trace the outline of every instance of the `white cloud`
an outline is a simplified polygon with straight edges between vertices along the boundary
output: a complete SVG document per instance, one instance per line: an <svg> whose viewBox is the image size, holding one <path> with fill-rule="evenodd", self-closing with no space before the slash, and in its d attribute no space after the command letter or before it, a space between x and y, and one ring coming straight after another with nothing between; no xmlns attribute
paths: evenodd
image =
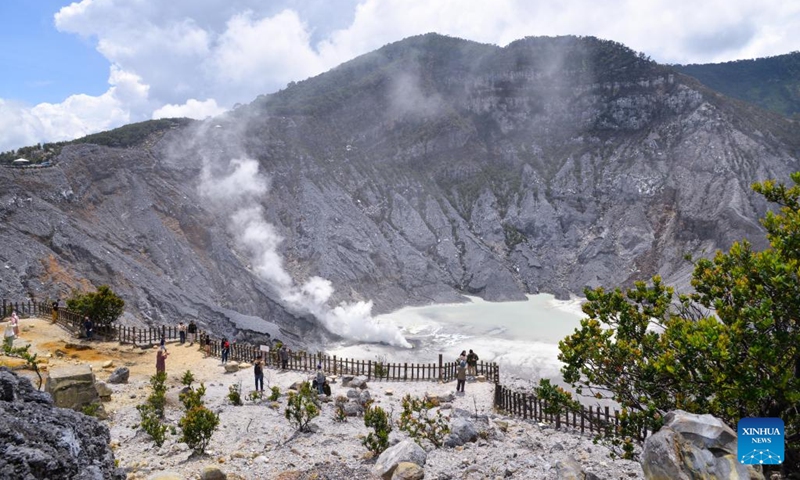
<svg viewBox="0 0 800 480"><path fill-rule="evenodd" d="M218 105L214 99L210 99L203 101L199 101L195 99L189 99L185 104L181 105L168 104L158 109L153 112L152 119L166 118L185 117L201 120L218 115L226 111L226 110Z"/></svg>
<svg viewBox="0 0 800 480"><path fill-rule="evenodd" d="M174 114L201 117L249 101L261 94L273 92L288 83L316 75L354 57L411 35L435 32L502 46L524 36L555 35L591 35L618 41L663 63L711 62L776 55L800 49L800 3L777 0L656 0L647 2L576 0L553 2L542 0L372 0L328 2L317 0L285 0L266 2L259 0L135 0L83 0L64 7L55 16L56 27L65 34L74 34L96 40L98 50L113 66L109 91L95 98L77 94L58 104L44 104L26 109L7 100L1 107L10 128L0 131L0 149L35 141L65 139L132 121Z"/></svg>

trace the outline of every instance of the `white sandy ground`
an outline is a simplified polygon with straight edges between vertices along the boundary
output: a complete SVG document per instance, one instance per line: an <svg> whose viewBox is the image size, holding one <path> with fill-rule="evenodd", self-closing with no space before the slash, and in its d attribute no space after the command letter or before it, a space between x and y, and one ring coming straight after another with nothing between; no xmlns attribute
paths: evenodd
<svg viewBox="0 0 800 480"><path fill-rule="evenodd" d="M129 384L109 385L113 392L112 399L103 405L110 417L105 422L110 429L112 447L121 467L128 468L128 479L147 479L159 472L173 472L186 479L197 479L205 466L216 465L231 478L273 479L288 471L303 471L323 463L344 464L352 468L369 468L374 464L360 438L368 432L361 418L350 418L344 423L334 422L334 403L323 403L320 416L313 421L320 429L315 433L297 434L284 417L286 398L282 395L276 411L267 400L256 405L246 399L247 394L254 389L252 369L225 374L218 358L204 358L197 345L169 343L167 363L168 383L166 422L175 426L184 411L178 399L181 375L188 369L195 375L195 386L204 383L207 389L205 404L220 415L220 426L213 436L205 456L196 456L174 435L168 434L164 445L158 449L144 432L138 431L139 415L136 406L144 402L150 391L149 378L155 371L155 349L145 350L112 342L92 342L92 349L80 351L65 348L65 342L79 343L66 332L45 320L23 319L22 336L14 345L32 343L32 350L47 360L46 368L67 364L86 363L93 365L97 380L105 381L116 367L127 366L131 372ZM496 414L492 408L493 388L492 383L468 382L465 395L456 397L446 415L457 409L489 415L492 432L488 439L453 449L433 449L428 452L425 479L480 479L484 478L557 479L555 462L570 455L587 470L604 479L643 478L641 467L635 462L612 460L607 449L593 443L590 437L556 430L550 426ZM455 392L455 382L369 382L369 390L378 405L399 419L401 397L405 396L446 395ZM310 378L310 373L265 370L265 389L276 384L284 394L293 382ZM245 406L231 406L227 399L229 386L241 382ZM332 396L346 395L348 389L337 383L332 384ZM35 379L30 371L16 370L21 374ZM56 348L67 354L61 358L55 357ZM395 429L393 437L404 438L405 434ZM0 363L15 363L6 357L0 357ZM113 367L101 368L107 360L113 361ZM504 434L500 430L503 421L509 424Z"/></svg>

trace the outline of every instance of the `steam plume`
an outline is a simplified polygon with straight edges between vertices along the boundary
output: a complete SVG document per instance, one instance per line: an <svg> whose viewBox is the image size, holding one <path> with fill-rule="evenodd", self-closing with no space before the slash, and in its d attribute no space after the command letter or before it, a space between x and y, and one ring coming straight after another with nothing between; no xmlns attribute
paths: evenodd
<svg viewBox="0 0 800 480"><path fill-rule="evenodd" d="M395 325L378 323L371 315L372 301L351 303L343 302L332 308L327 303L335 290L329 280L314 276L302 285L297 284L284 268L282 258L277 250L282 239L271 224L266 221L260 202L268 192L270 181L258 172L258 164L254 159L232 159L226 174L216 177L207 161L204 165L201 178L200 193L217 207L228 213L230 220L228 228L235 241L236 247L250 258L255 273L274 287L287 307L300 313L310 313L329 331L343 337L366 342L381 342L408 348L412 347Z"/></svg>

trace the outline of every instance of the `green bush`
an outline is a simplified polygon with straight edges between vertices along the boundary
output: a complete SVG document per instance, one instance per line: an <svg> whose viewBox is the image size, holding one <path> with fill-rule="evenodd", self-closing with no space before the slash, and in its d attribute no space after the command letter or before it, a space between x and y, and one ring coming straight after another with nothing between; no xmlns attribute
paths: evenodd
<svg viewBox="0 0 800 480"><path fill-rule="evenodd" d="M285 417L298 431L307 431L308 424L311 420L319 415L319 408L317 405L317 396L316 392L312 390L309 382L304 382L301 387L299 393L290 392L288 398L285 413Z"/></svg>
<svg viewBox="0 0 800 480"><path fill-rule="evenodd" d="M3 353L8 356L12 356L20 358L26 361L26 366L35 372L38 378L38 382L37 389L41 389L42 379L41 373L38 366L37 358L38 354L31 354L29 350L31 345L27 345L20 347L14 347L7 343L3 343Z"/></svg>
<svg viewBox="0 0 800 480"><path fill-rule="evenodd" d="M441 447L445 437L449 432L448 422L449 418L443 416L440 410L436 409L435 413L430 412L434 407L434 403L427 399L414 398L407 394L402 400L402 410L398 425L400 430L404 431L419 444L424 439L429 440L436 448Z"/></svg>
<svg viewBox="0 0 800 480"><path fill-rule="evenodd" d="M74 312L82 316L87 316L94 322L95 326L103 326L108 325L117 320L124 310L125 302L112 291L108 285L102 285L94 292L82 293L74 289L71 296L67 301L67 309Z"/></svg>
<svg viewBox="0 0 800 480"><path fill-rule="evenodd" d="M195 406L186 412L179 422L182 432L181 441L185 443L197 454L203 454L214 432L219 424L219 417L215 413L203 406Z"/></svg>
<svg viewBox="0 0 800 480"><path fill-rule="evenodd" d="M241 383L237 383L229 386L228 398L232 405L239 406L244 405L241 396Z"/></svg>
<svg viewBox="0 0 800 480"><path fill-rule="evenodd" d="M187 370L184 374L181 381L182 384L190 387L194 380L194 376L190 370Z"/></svg>
<svg viewBox="0 0 800 480"><path fill-rule="evenodd" d="M166 402L166 372L160 372L150 377L150 383L153 390L145 402L151 407L153 411L159 418L163 418L164 414L164 409Z"/></svg>
<svg viewBox="0 0 800 480"><path fill-rule="evenodd" d="M539 385L534 387L534 395L545 403L543 410L546 414L553 415L559 415L570 412L578 412L582 409L580 403L572 398L572 394L562 388L552 384L549 379L540 379Z"/></svg>
<svg viewBox="0 0 800 480"><path fill-rule="evenodd" d="M277 386L272 386L271 389L271 393L268 399L273 402L278 400L280 396L280 388Z"/></svg>
<svg viewBox="0 0 800 480"><path fill-rule="evenodd" d="M203 397L206 391L205 385L201 383L200 387L196 389L190 387L187 391L180 394L179 398L187 411L197 406L203 406Z"/></svg>
<svg viewBox="0 0 800 480"><path fill-rule="evenodd" d="M151 404L143 404L136 407L140 414L141 419L140 424L140 428L150 436L158 447L162 446L166 437L167 426L161 422L161 418Z"/></svg>
<svg viewBox="0 0 800 480"><path fill-rule="evenodd" d="M99 403L90 403L92 404L84 405L81 409L81 411L84 415L96 417L101 406Z"/></svg>
<svg viewBox="0 0 800 480"><path fill-rule="evenodd" d="M368 405L364 415L364 423L366 427L374 429L362 440L363 445L376 455L380 455L389 446L389 435L392 430L392 426L390 416L381 408L376 406Z"/></svg>

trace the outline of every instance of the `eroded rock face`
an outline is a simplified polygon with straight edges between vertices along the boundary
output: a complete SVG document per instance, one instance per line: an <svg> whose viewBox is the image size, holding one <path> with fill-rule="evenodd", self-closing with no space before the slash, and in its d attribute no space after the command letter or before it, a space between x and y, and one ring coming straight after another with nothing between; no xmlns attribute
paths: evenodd
<svg viewBox="0 0 800 480"><path fill-rule="evenodd" d="M109 430L95 419L68 409L54 407L50 395L35 390L28 379L19 376L7 369L0 367L0 422L0 478L15 479L40 479L125 480L125 472L114 467L114 457L109 445L110 439Z"/></svg>

